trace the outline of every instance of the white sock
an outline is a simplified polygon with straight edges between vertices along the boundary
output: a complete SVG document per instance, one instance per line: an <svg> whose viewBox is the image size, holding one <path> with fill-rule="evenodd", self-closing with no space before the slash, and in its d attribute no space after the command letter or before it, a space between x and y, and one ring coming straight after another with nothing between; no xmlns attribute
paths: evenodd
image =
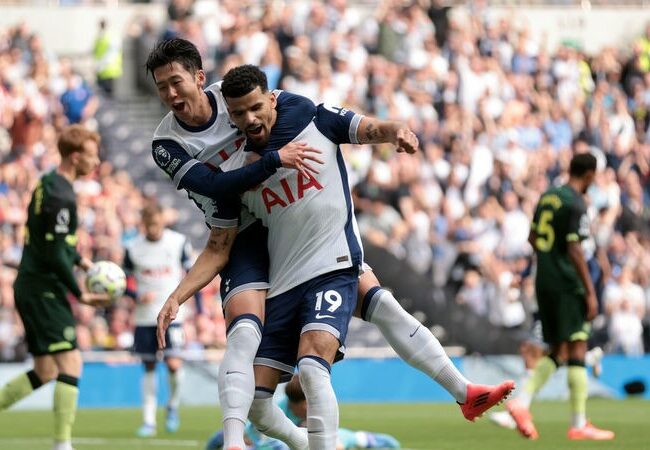
<svg viewBox="0 0 650 450"><path fill-rule="evenodd" d="M143 402L143 422L147 425L156 426L157 393L157 379L155 370L150 371L146 371L142 380Z"/></svg>
<svg viewBox="0 0 650 450"><path fill-rule="evenodd" d="M298 364L301 385L303 389L307 403L307 422L309 445L309 450L331 450L337 447L338 414L338 403L331 382L329 368L320 361L310 357L303 357Z"/></svg>
<svg viewBox="0 0 650 450"><path fill-rule="evenodd" d="M184 371L182 367L179 367L176 371L172 372L168 372L168 376L170 396L168 403L168 409L178 409L180 404L180 395L181 389L180 389L184 375Z"/></svg>
<svg viewBox="0 0 650 450"><path fill-rule="evenodd" d="M395 351L405 362L426 374L437 382L449 392L458 403L465 403L467 387L469 382L457 369L447 355L437 339L428 328L424 326L406 311L402 307L390 292L384 289L379 289L373 296L366 314L367 320L378 327L387 341Z"/></svg>
<svg viewBox="0 0 650 450"><path fill-rule="evenodd" d="M253 361L261 340L261 332L259 324L253 320L244 317L232 325L227 335L227 347L218 373L219 397L222 411L224 427L224 448L235 447L245 448L244 439L244 427L254 395L255 389L253 366Z"/></svg>
<svg viewBox="0 0 650 450"><path fill-rule="evenodd" d="M255 427L261 432L273 438L278 439L284 442L293 450L309 450L309 446L307 435L302 428L297 427L273 401L273 394L265 391L257 390L249 412L249 418Z"/></svg>

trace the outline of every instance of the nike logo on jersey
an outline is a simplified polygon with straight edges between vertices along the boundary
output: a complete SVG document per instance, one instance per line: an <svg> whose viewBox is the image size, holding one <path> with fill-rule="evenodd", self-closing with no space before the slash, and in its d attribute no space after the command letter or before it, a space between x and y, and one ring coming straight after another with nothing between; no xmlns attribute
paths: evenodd
<svg viewBox="0 0 650 450"><path fill-rule="evenodd" d="M321 319L330 318L334 319L335 317L331 315L326 315L318 313L315 316L316 319Z"/></svg>
<svg viewBox="0 0 650 450"><path fill-rule="evenodd" d="M413 332L413 333L408 336L412 338L417 332L421 326L420 324Z"/></svg>
<svg viewBox="0 0 650 450"><path fill-rule="evenodd" d="M227 370L226 375L235 374L245 374L244 372L234 371L228 371Z"/></svg>

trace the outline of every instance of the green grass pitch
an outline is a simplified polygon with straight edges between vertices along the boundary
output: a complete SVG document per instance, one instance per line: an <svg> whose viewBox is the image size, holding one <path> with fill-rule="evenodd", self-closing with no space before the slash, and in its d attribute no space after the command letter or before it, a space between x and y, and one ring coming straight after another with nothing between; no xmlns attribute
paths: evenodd
<svg viewBox="0 0 650 450"><path fill-rule="evenodd" d="M452 404L347 404L341 405L341 424L347 428L390 433L397 437L405 449L453 450L516 450L611 449L650 450L650 402L641 400L614 401L597 399L590 400L588 406L589 416L596 425L613 429L617 434L616 440L608 442L571 442L565 438L569 415L568 402L540 402L533 405L533 412L541 438L536 441L526 441L514 431L498 428L485 417L472 424L464 420L457 407ZM181 410L182 429L172 436L161 430L156 438L148 440L136 439L133 434L140 423L140 411L136 409L85 409L79 411L75 431L75 450L125 450L148 449L173 450L202 449L206 438L220 425L220 414L217 408L188 408ZM50 450L51 413L44 411L11 411L0 413L0 450ZM162 409L159 413L159 423L163 423Z"/></svg>

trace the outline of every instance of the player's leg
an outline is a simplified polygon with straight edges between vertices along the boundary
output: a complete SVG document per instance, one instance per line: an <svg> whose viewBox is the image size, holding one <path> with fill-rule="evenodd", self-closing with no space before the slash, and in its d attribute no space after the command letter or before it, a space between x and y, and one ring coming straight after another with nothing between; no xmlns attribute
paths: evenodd
<svg viewBox="0 0 650 450"><path fill-rule="evenodd" d="M167 432L172 433L178 431L180 424L180 419L178 411L180 403L180 396L183 377L183 362L181 358L175 357L169 357L165 359L168 370L169 398L166 410L166 418L165 427Z"/></svg>
<svg viewBox="0 0 650 450"><path fill-rule="evenodd" d="M245 448L243 439L246 420L255 394L255 377L253 369L253 362L262 337L264 314L265 290L246 290L235 295L227 301L225 308L225 315L227 327L227 339L226 350L219 369L218 379L220 404L222 411L224 430L224 448Z"/></svg>
<svg viewBox="0 0 650 450"><path fill-rule="evenodd" d="M582 428L587 425L586 406L588 391L588 387L587 374L584 360L587 348L587 342L583 340L579 340L568 343L568 347L569 357L567 363L567 379L570 397L570 404L572 416L571 425L572 428Z"/></svg>
<svg viewBox="0 0 650 450"><path fill-rule="evenodd" d="M180 401L181 386L184 377L182 354L185 344L185 336L183 328L181 324L176 324L168 327L166 341L167 346L163 351L165 363L168 369L169 399L167 405L165 427L167 432L173 433L179 430L180 424L180 418L178 412Z"/></svg>
<svg viewBox="0 0 650 450"><path fill-rule="evenodd" d="M543 341L540 321L536 320L531 330L531 335L528 339L521 342L519 349L521 355L524 362L525 370L525 375L517 382L521 386L525 386L534 373L534 369L539 361L545 354L549 347ZM489 419L494 423L502 427L510 429L516 429L517 427L512 417L507 410L493 412L489 415Z"/></svg>
<svg viewBox="0 0 650 450"><path fill-rule="evenodd" d="M570 395L570 404L572 416L571 426L567 433L567 437L571 440L609 440L614 439L615 435L613 431L597 428L588 421L586 415L586 406L588 394L588 389L587 372L584 363L584 354L586 353L587 343L583 341L570 342L569 348L570 358L569 356L567 376Z"/></svg>
<svg viewBox="0 0 650 450"><path fill-rule="evenodd" d="M221 292L227 329L227 345L218 373L219 396L224 426L224 448L244 448L243 436L245 424L255 393L255 382L253 364L255 356L261 341L265 316L266 291L268 287L268 256L266 244L267 230L257 222L239 233L232 247L228 264L221 273Z"/></svg>
<svg viewBox="0 0 650 450"><path fill-rule="evenodd" d="M155 359L152 360L143 360L143 367L144 371L141 383L142 395L142 426L136 431L137 436L145 438L157 436L157 421L156 417L157 409L157 377L155 369L156 365Z"/></svg>
<svg viewBox="0 0 650 450"><path fill-rule="evenodd" d="M76 416L78 397L79 394L78 385L82 370L82 360L80 352L76 349L53 354L53 358L58 370L54 392L53 410L54 414L54 438L55 442L53 450L72 450L71 442L72 430Z"/></svg>
<svg viewBox="0 0 650 450"><path fill-rule="evenodd" d="M49 345L54 342L60 342L60 330L48 317L44 317L43 310L49 312L50 305L56 303L56 299L44 298L43 287L17 281L14 285L14 295L16 308L23 323L29 352L34 356L34 368L15 377L0 388L0 411L7 409L48 382L56 378L58 374L55 362L49 355Z"/></svg>
<svg viewBox="0 0 650 450"><path fill-rule="evenodd" d="M437 338L415 318L402 308L391 292L381 287L379 281L371 270L365 270L359 280L358 300L355 315L377 326L396 353L406 362L424 373L444 387L461 406L461 410L466 418L472 421L488 409L503 400L514 389L514 382L509 380L497 386L473 385L461 374L447 355Z"/></svg>
<svg viewBox="0 0 650 450"><path fill-rule="evenodd" d="M20 400L26 397L43 385L56 378L58 374L56 365L52 357L48 355L43 355L34 357L34 368L27 372L22 373L9 381L0 389L0 411L7 409Z"/></svg>
<svg viewBox="0 0 650 450"><path fill-rule="evenodd" d="M143 438L154 437L157 433L157 422L156 418L157 406L157 377L155 369L156 365L158 352L156 334L156 328L152 326L136 326L134 333L134 341L133 352L142 362L144 372L141 379L142 401L142 424L136 432L136 435ZM171 341L168 332L166 336L166 342Z"/></svg>
<svg viewBox="0 0 650 450"><path fill-rule="evenodd" d="M263 332L263 336L255 360L255 380L256 386L254 399L249 414L249 419L258 430L271 437L282 441L289 445L292 450L304 450L309 449L307 435L304 428L300 428L288 418L273 400L273 395L278 382L288 381L293 374L296 363L300 330L295 324L298 319L303 298L296 294L300 286L287 292L266 300L265 316L266 320Z"/></svg>
<svg viewBox="0 0 650 450"><path fill-rule="evenodd" d="M331 383L330 371L337 351L341 344L337 338L328 331L314 330L304 332L301 337L298 354L298 365L300 380L307 402L307 426L309 434L309 448L313 450L328 450L336 447L337 432L339 420L338 413L338 405L335 393Z"/></svg>
<svg viewBox="0 0 650 450"><path fill-rule="evenodd" d="M249 413L249 418L256 429L269 437L283 441L293 450L305 450L309 449L306 433L291 421L284 412L273 400L273 395L277 386L281 379L282 371L272 366L255 364L255 381L256 385L255 394ZM278 362L265 357L265 364L274 364ZM291 375L287 371L285 375Z"/></svg>
<svg viewBox="0 0 650 450"><path fill-rule="evenodd" d="M535 366L532 372L524 382L521 390L516 397L506 403L506 408L514 421L519 432L524 437L530 439L537 439L539 436L530 413L530 406L535 396L541 389L560 366L564 364L566 360L566 347L565 343L551 345L549 354L541 357Z"/></svg>
<svg viewBox="0 0 650 450"><path fill-rule="evenodd" d="M330 370L338 351L344 345L349 323L355 309L358 289L358 272L353 269L345 269L325 274L305 283L305 289L302 294L303 302L301 306L301 333L297 356L300 381L307 403L307 425L309 433L309 449L314 450L330 450L336 448L338 424L338 406L334 390L331 383Z"/></svg>
<svg viewBox="0 0 650 450"><path fill-rule="evenodd" d="M614 432L597 428L587 421L586 408L588 393L588 378L585 363L585 356L587 352L587 341L590 330L590 324L584 322L585 315L583 298L579 297L572 298L562 298L563 304L563 328L568 339L567 345L568 353L568 365L567 376L570 398L570 405L572 417L571 425L566 436L572 440L609 440L614 438Z"/></svg>
<svg viewBox="0 0 650 450"><path fill-rule="evenodd" d="M542 356L536 364L532 373L525 382L515 398L506 403L506 408L516 423L517 429L522 436L529 439L537 439L539 435L534 424L529 410L533 398L560 366L566 362L567 356L567 349L566 342L569 335L567 331L567 320L563 306L565 299L562 292L555 292L551 290L536 289L536 293L538 305L538 315L541 325L543 341L549 344L549 352L547 356Z"/></svg>

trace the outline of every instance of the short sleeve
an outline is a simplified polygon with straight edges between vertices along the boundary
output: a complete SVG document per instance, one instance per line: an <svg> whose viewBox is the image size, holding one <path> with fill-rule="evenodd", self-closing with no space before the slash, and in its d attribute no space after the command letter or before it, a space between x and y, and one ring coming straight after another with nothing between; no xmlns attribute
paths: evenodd
<svg viewBox="0 0 650 450"><path fill-rule="evenodd" d="M590 222L587 214L585 205L581 202L574 202L570 205L569 212L569 216L567 234L566 238L567 242L573 242L585 240L589 237L590 231Z"/></svg>
<svg viewBox="0 0 650 450"><path fill-rule="evenodd" d="M363 116L345 108L321 104L316 107L316 125L320 132L330 140L336 144L342 144L349 143L358 144L357 132L359 124Z"/></svg>

